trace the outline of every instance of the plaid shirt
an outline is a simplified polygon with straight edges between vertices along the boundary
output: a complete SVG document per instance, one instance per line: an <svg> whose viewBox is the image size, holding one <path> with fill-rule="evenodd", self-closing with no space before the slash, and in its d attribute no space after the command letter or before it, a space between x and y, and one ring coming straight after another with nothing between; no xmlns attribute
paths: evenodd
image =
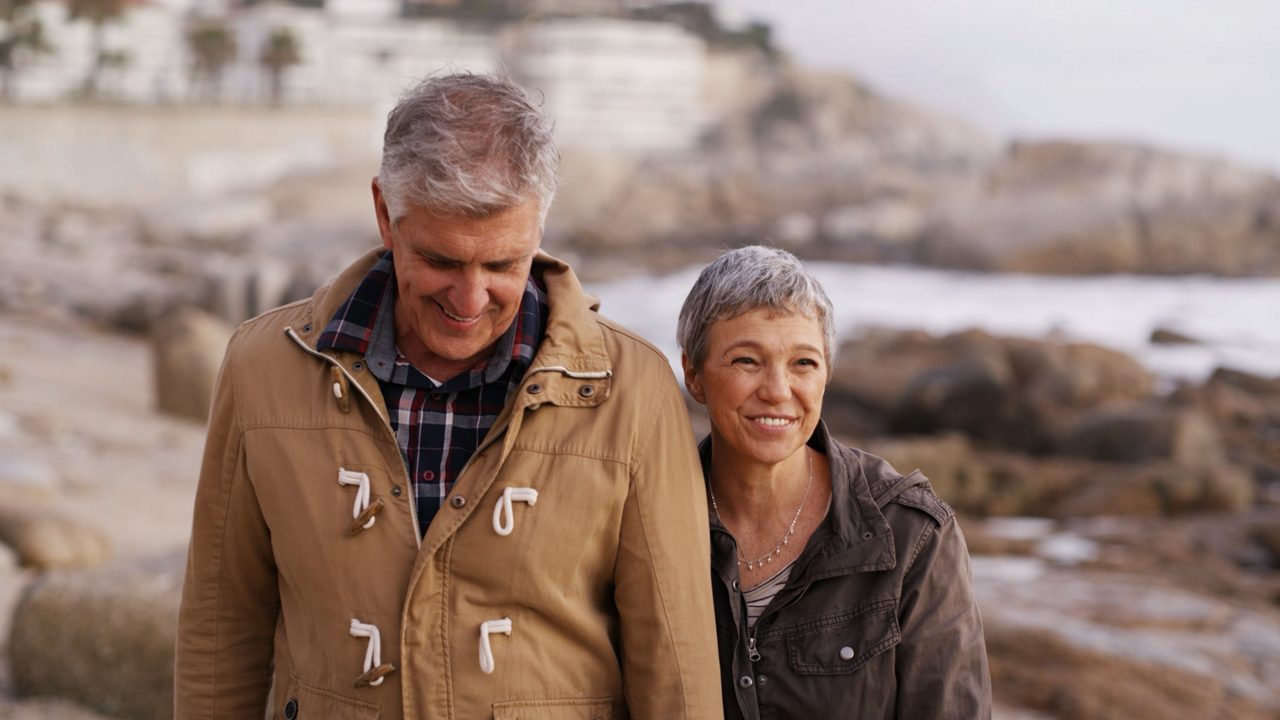
<svg viewBox="0 0 1280 720"><path fill-rule="evenodd" d="M318 341L318 350L335 349L362 354L380 384L391 425L407 467L416 504L419 532L423 535L457 477L499 415L512 392L518 388L534 356L549 314L545 291L530 276L515 321L499 339L493 356L442 384L434 381L411 364L396 347L393 307L397 293L391 251L385 253L333 317Z"/></svg>

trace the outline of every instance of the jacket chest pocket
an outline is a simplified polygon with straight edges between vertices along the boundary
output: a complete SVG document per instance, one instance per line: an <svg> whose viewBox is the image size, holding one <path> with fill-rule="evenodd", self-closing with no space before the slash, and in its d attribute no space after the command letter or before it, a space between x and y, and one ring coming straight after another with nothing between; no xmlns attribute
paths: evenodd
<svg viewBox="0 0 1280 720"><path fill-rule="evenodd" d="M789 661L792 671L799 675L837 675L853 673L873 658L898 644L901 636L896 617L896 603L892 600L883 600L866 605L853 611L828 616L787 630L785 636Z"/></svg>

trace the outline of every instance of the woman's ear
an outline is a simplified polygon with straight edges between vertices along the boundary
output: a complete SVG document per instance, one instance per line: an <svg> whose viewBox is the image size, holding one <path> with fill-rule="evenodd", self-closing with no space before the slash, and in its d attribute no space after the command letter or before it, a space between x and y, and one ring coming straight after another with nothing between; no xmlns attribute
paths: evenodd
<svg viewBox="0 0 1280 720"><path fill-rule="evenodd" d="M693 364L685 353L682 353L681 360L686 388L691 396L699 403L705 405L706 403L699 376Z"/></svg>

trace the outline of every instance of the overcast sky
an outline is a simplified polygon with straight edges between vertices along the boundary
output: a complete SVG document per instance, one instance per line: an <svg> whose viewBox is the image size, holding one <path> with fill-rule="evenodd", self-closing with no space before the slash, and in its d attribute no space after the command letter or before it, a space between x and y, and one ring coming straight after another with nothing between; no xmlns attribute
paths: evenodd
<svg viewBox="0 0 1280 720"><path fill-rule="evenodd" d="M848 69L883 92L961 115L997 133L1022 137L1062 136L1133 140L1226 157L1280 172L1280 0L872 0L728 0L748 16L771 22L778 44L807 65Z"/></svg>

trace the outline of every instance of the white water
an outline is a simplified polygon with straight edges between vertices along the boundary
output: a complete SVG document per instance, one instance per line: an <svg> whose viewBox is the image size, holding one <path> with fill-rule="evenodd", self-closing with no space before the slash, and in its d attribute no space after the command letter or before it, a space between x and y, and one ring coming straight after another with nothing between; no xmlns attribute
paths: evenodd
<svg viewBox="0 0 1280 720"><path fill-rule="evenodd" d="M809 263L834 303L838 335L843 341L870 327L922 329L938 335L974 327L1004 335L1090 341L1131 354L1165 379L1203 380L1216 367L1225 366L1270 376L1280 376L1280 279L1228 279L1198 276L1160 277L1134 276L1051 277L1011 274L979 274L926 269L827 263ZM601 297L603 313L648 338L678 364L679 353L674 339L677 313L700 268L696 267L659 277L635 277L587 286L588 291ZM1169 329L1201 340L1199 345L1151 345L1148 340L1154 328Z"/></svg>

